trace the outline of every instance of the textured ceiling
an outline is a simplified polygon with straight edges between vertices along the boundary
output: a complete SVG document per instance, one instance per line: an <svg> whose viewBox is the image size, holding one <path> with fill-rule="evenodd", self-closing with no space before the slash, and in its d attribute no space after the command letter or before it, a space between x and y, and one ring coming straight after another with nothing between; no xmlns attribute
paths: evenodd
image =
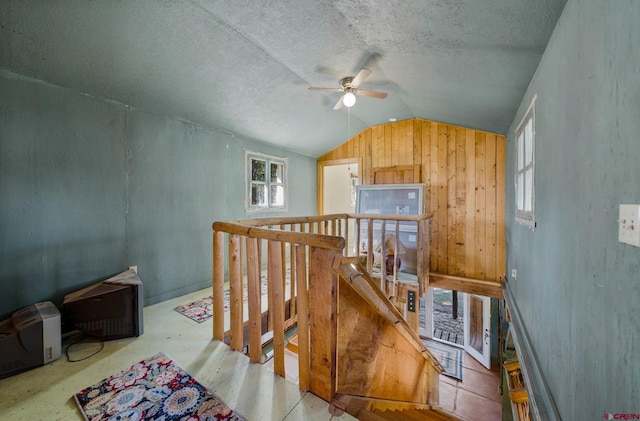
<svg viewBox="0 0 640 421"><path fill-rule="evenodd" d="M0 68L156 113L172 115L247 138L259 140L314 157L327 152L366 127L387 122L390 118L405 119L417 117L505 134L567 0L356 0L236 1L220 0L164 1L154 0L114 1L67 0L63 1L3 0L0 9ZM310 92L308 86L338 87L340 78L355 74L364 66L374 72L360 87L388 92L386 100L360 97L348 116L347 109L332 111L341 94Z"/></svg>

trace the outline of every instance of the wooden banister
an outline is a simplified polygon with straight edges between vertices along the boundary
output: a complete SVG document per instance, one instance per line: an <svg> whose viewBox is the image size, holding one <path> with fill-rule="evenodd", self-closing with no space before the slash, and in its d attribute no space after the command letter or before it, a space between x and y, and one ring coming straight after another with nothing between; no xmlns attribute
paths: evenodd
<svg viewBox="0 0 640 421"><path fill-rule="evenodd" d="M222 231L227 233L249 237L254 237L268 240L272 240L297 244L303 244L320 248L324 248L338 250L342 250L346 244L344 238L328 235L318 235L310 236L304 233L277 230L257 227L245 226L239 223L225 222L215 222L213 225L213 231Z"/></svg>
<svg viewBox="0 0 640 421"><path fill-rule="evenodd" d="M284 361L287 329L297 324L298 334L298 376L300 389L310 391L330 402L334 397L339 383L337 367L339 356L338 332L339 328L338 313L339 287L349 275L340 263L344 260L355 264L360 252L360 242L365 240L367 245L366 270L372 274L374 269L374 240L381 244L383 257L389 246L399 251L400 222L415 222L417 227L417 240L426 243L418 246L417 259L418 277L428 277L428 233L422 231L428 228L431 215L344 214L295 217L261 218L213 223L213 338L222 341L228 340L231 348L239 351L246 348L252 363L262 363L265 333L269 333L273 347L274 373L286 377ZM394 260L393 271L387 274L383 258L374 290L365 293L347 295L377 303L377 312L394 326L394 340L421 343L415 331L406 322L396 307L386 307L389 295L398 296L398 265ZM437 361L416 344L414 348L413 364L428 382L418 388L424 399L416 394L412 399L433 403L433 372L423 366L419 358L427 359L432 367L438 367ZM263 268L266 268L267 285L266 306L263 301ZM394 233L396 238L390 245L384 245L384 232ZM224 303L225 289L229 290L229 312L225 313ZM349 229L355 227L353 247L349 246ZM366 240L360 238L360 227L367 228ZM426 290L427 279L420 279L421 293ZM352 282L361 283L361 279L352 278ZM403 345L408 350L412 345ZM225 281L225 270L229 277Z"/></svg>

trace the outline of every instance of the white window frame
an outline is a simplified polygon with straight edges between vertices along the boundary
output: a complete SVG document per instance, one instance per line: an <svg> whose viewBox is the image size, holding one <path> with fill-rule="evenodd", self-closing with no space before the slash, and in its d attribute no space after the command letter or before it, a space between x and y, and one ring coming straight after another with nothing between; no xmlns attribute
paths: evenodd
<svg viewBox="0 0 640 421"><path fill-rule="evenodd" d="M515 218L516 222L526 225L532 229L536 227L535 216L535 127L535 105L537 97L535 95L525 115L518 126L515 133L515 148L516 152L515 173L515 205L516 213Z"/></svg>
<svg viewBox="0 0 640 421"><path fill-rule="evenodd" d="M245 209L249 212L274 211L286 211L288 204L288 159L274 156L252 151L245 150ZM264 161L266 165L265 181L252 180L252 160ZM253 184L260 184L266 186L266 203L262 205L253 204L253 199L252 195L254 190L252 188ZM279 205L271 203L271 188L277 186L282 186L283 194L283 203ZM271 164L277 164L282 166L283 171L282 181L271 181Z"/></svg>

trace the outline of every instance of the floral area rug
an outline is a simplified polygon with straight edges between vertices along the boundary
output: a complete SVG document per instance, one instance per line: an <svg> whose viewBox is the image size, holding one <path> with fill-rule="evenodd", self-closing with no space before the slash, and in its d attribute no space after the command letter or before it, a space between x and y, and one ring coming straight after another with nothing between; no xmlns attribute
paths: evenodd
<svg viewBox="0 0 640 421"><path fill-rule="evenodd" d="M423 342L430 352L435 356L445 369L444 375L455 378L462 381L462 363L463 353L462 349L444 344L440 342L424 339Z"/></svg>
<svg viewBox="0 0 640 421"><path fill-rule="evenodd" d="M244 421L244 418L238 415L217 396L200 384L183 369L177 365L165 354L161 352L97 383L77 393L74 397L85 419L89 421L110 420L179 420L184 421L213 420Z"/></svg>
<svg viewBox="0 0 640 421"><path fill-rule="evenodd" d="M182 305L176 307L173 309L197 322L201 323L211 318L212 316L212 311L213 297L209 296L198 300ZM224 310L229 312L230 306L230 290L224 290ZM262 275L261 280L262 285L261 290L262 295L267 294L267 277ZM243 299L245 303L248 301L247 288L245 284L244 288ZM287 285L288 283L288 272L287 274Z"/></svg>

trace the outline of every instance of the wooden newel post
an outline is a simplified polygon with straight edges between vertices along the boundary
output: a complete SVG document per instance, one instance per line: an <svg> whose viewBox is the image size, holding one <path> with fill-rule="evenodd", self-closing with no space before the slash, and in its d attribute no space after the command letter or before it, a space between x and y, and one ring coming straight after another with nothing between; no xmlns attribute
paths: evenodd
<svg viewBox="0 0 640 421"><path fill-rule="evenodd" d="M213 236L213 282L212 289L214 299L213 302L213 339L221 341L224 341L224 236L224 232L218 231L214 231Z"/></svg>
<svg viewBox="0 0 640 421"><path fill-rule="evenodd" d="M323 399L329 402L335 397L336 390L337 315L338 275L332 268L332 261L337 251L310 247L309 287L310 331L310 385L309 390Z"/></svg>

